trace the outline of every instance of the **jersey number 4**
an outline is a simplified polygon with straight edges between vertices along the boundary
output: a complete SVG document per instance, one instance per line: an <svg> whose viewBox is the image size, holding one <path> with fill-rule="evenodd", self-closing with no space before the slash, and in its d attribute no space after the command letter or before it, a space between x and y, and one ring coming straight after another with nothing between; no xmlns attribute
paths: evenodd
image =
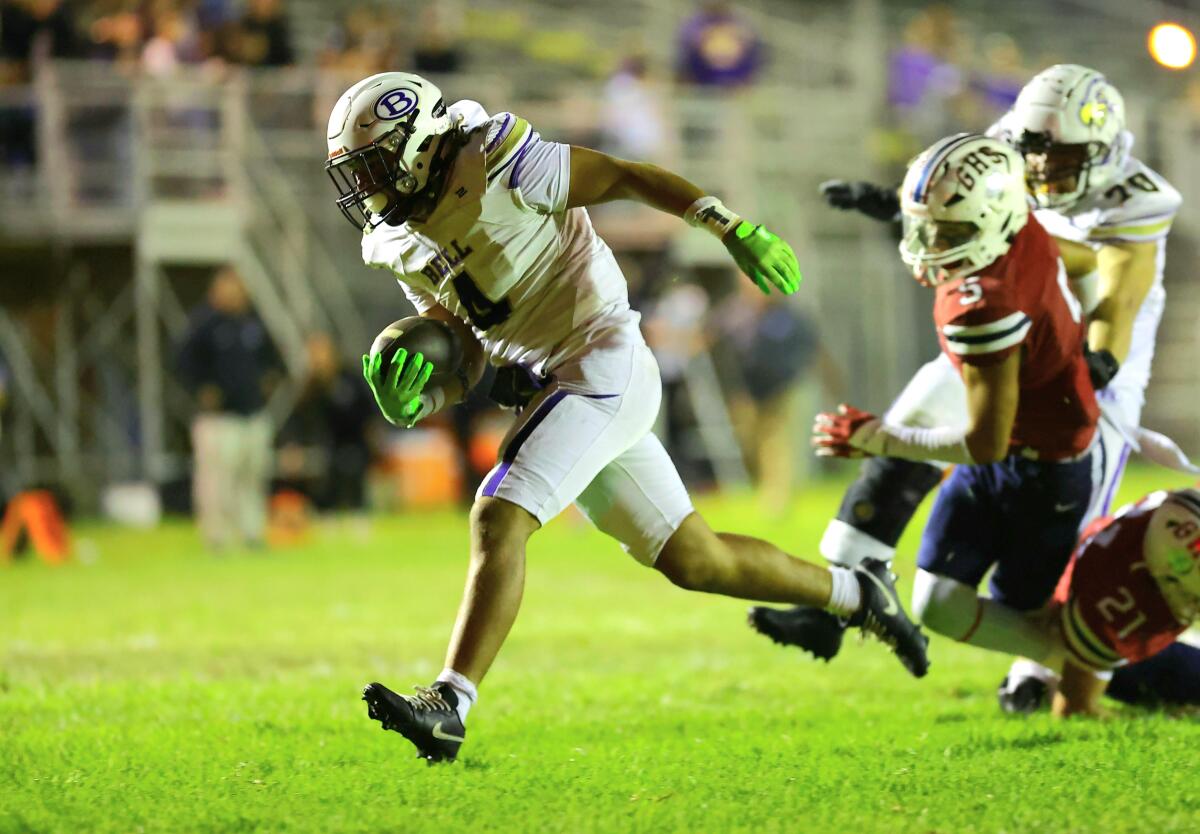
<svg viewBox="0 0 1200 834"><path fill-rule="evenodd" d="M480 330L484 331L507 320L512 314L511 304L506 297L494 302L485 295L466 271L463 271L453 277L453 284L460 301L464 306L473 325Z"/></svg>

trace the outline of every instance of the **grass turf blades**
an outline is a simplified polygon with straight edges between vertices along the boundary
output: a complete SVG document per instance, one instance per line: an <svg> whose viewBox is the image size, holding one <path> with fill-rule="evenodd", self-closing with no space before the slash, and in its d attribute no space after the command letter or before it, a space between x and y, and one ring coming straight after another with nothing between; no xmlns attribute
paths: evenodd
<svg viewBox="0 0 1200 834"><path fill-rule="evenodd" d="M308 546L288 551L208 557L190 525L176 522L150 534L87 525L76 533L86 560L59 569L28 561L0 571L0 831L617 831L1090 832L1195 831L1200 817L1192 769L1200 726L1187 719L1122 710L1117 721L1056 723L1045 715L1024 719L1000 715L994 693L1008 660L932 637L932 673L920 682L903 673L884 646L851 638L831 665L774 645L745 627L746 603L679 591L582 522L559 519L532 540L523 612L469 719L470 734L455 765L426 768L403 739L367 719L359 691L377 679L400 691L431 681L438 671L466 571L466 516L447 512L373 520L368 526L337 518L323 524ZM803 493L790 520L768 522L747 497L700 500L714 528L760 533L809 558L840 496L840 481ZM1135 469L1126 479L1125 500L1187 479ZM908 600L917 525L898 559L902 597Z"/></svg>

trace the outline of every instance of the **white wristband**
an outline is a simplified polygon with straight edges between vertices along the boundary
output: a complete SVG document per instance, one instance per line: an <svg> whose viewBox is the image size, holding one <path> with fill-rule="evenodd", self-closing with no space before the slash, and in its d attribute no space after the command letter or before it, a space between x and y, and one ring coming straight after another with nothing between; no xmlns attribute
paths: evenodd
<svg viewBox="0 0 1200 834"><path fill-rule="evenodd" d="M886 456L918 461L934 461L969 465L975 463L965 442L965 430L944 426L932 428L921 428L887 424L877 418L862 425L850 438L849 445L876 456Z"/></svg>
<svg viewBox="0 0 1200 834"><path fill-rule="evenodd" d="M682 218L690 225L706 229L716 237L721 240L727 232L735 228L741 220L740 216L727 209L718 198L711 196L704 196L694 201L685 212Z"/></svg>

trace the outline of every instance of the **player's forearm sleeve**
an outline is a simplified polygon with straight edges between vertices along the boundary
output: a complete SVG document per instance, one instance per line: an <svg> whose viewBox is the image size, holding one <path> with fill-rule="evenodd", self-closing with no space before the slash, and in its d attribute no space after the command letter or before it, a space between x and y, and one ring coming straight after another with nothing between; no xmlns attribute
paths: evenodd
<svg viewBox="0 0 1200 834"><path fill-rule="evenodd" d="M950 427L918 428L885 423L878 418L861 426L851 438L850 445L874 456L899 458L916 461L937 461L949 463L970 465L975 463L966 444L966 430Z"/></svg>

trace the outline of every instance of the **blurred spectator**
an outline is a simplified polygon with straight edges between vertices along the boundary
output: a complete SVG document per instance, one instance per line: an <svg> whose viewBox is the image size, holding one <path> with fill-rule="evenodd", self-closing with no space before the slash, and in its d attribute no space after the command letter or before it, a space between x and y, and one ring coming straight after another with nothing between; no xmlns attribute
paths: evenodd
<svg viewBox="0 0 1200 834"><path fill-rule="evenodd" d="M964 128L954 109L954 100L968 87L962 70L964 45L958 19L949 6L937 4L928 7L916 15L905 28L902 46L892 54L889 64L889 102L919 146Z"/></svg>
<svg viewBox="0 0 1200 834"><path fill-rule="evenodd" d="M346 86L341 79L358 79L402 64L395 40L388 18L377 10L367 6L357 6L351 8L345 15L340 26L335 30L320 58L321 65L336 72L340 76L336 85L339 92Z"/></svg>
<svg viewBox="0 0 1200 834"><path fill-rule="evenodd" d="M147 40L142 50L142 68L151 76L165 76L173 74L180 63L191 63L201 59L195 25L180 9L165 5L152 15L151 37Z"/></svg>
<svg viewBox="0 0 1200 834"><path fill-rule="evenodd" d="M687 371L693 360L707 348L704 326L709 307L708 296L702 288L693 283L673 283L652 303L638 306L644 308L643 328L647 342L658 361L663 389L659 434L671 458L675 463L686 484L697 485L711 481L712 473L696 431L698 421L687 391Z"/></svg>
<svg viewBox="0 0 1200 834"><path fill-rule="evenodd" d="M904 28L902 45L890 56L889 101L895 108L906 109L918 107L929 93L957 89L962 79L956 66L960 58L960 35L958 22L949 6L933 5L916 14Z"/></svg>
<svg viewBox="0 0 1200 834"><path fill-rule="evenodd" d="M9 67L8 71L16 73L16 80L24 80L28 75L29 64L36 60L46 58L72 58L80 56L80 46L71 9L61 0L0 0L0 57Z"/></svg>
<svg viewBox="0 0 1200 834"><path fill-rule="evenodd" d="M717 317L727 358L741 371L727 375L738 382L731 393L730 408L751 474L760 490L767 511L777 515L787 510L795 485L795 472L800 441L809 435L799 413L801 386L815 369L827 389L836 398L841 396L841 381L834 362L821 345L815 321L779 295L764 296L752 283L741 281L737 292L718 307Z"/></svg>
<svg viewBox="0 0 1200 834"><path fill-rule="evenodd" d="M194 7L199 26L204 30L215 31L226 25L235 18L234 12L231 6L232 0L196 0Z"/></svg>
<svg viewBox="0 0 1200 834"><path fill-rule="evenodd" d="M982 46L983 65L973 76L972 87L979 97L986 121L990 122L996 120L1014 104L1021 89L1031 75L1024 67L1021 52L1015 40L1007 35L994 33L984 38ZM969 125L979 129L979 124Z"/></svg>
<svg viewBox="0 0 1200 834"><path fill-rule="evenodd" d="M281 431L279 458L282 480L307 495L319 509L343 508L360 509L364 506L365 482L371 455L369 429L377 411L369 389L358 372L343 362L331 337L325 333L316 333L307 340L308 378L294 413Z"/></svg>
<svg viewBox="0 0 1200 834"><path fill-rule="evenodd" d="M461 38L461 9L451 0L437 0L426 5L420 14L413 47L413 66L416 73L452 73L462 70L464 63L464 51Z"/></svg>
<svg viewBox="0 0 1200 834"><path fill-rule="evenodd" d="M295 61L283 0L95 0L71 3L60 0L0 0L0 84L28 81L32 62L42 57L69 58L87 57L114 62L127 71L141 69L153 75L170 74L180 63L198 63L217 58L236 64L259 66L285 66Z"/></svg>
<svg viewBox="0 0 1200 834"><path fill-rule="evenodd" d="M0 0L0 87L28 83L34 61L50 58L71 58L79 56L81 46L68 8L59 0ZM17 101L0 106L0 162L8 166L31 166L36 160L36 120L33 105Z"/></svg>
<svg viewBox="0 0 1200 834"><path fill-rule="evenodd" d="M96 18L88 29L92 57L114 62L119 69L136 70L141 64L144 33L145 28L141 16L131 11L117 11Z"/></svg>
<svg viewBox="0 0 1200 834"><path fill-rule="evenodd" d="M294 60L289 27L281 0L248 0L246 15L242 18L235 35L235 59L239 63L251 66L277 67L291 64Z"/></svg>
<svg viewBox="0 0 1200 834"><path fill-rule="evenodd" d="M5 166L8 175L14 167L32 166L36 159L36 142L35 138L36 122L31 95L23 100L18 91L13 89L14 97L5 99L0 105L0 163ZM26 64L10 55L6 45L0 51L0 92L4 92L4 87L18 84L23 80ZM0 42L7 33L4 20L0 19ZM5 10L0 6L0 16Z"/></svg>
<svg viewBox="0 0 1200 834"><path fill-rule="evenodd" d="M603 139L606 150L617 156L644 161L662 163L667 155L668 134L660 88L649 79L647 56L642 51L636 51L626 57L604 87L604 106L601 121L604 131Z"/></svg>
<svg viewBox="0 0 1200 834"><path fill-rule="evenodd" d="M697 13L685 20L678 35L679 61L679 79L684 82L703 86L738 87L752 83L757 77L761 67L763 46L757 34L749 24L735 14L731 3L726 0L708 0Z"/></svg>
<svg viewBox="0 0 1200 834"><path fill-rule="evenodd" d="M616 72L605 85L601 109L590 118L598 127L597 136L580 135L577 143L596 146L615 156L669 166L676 162L673 132L666 123L665 87L650 76L646 57L639 49L629 53ZM668 257L668 247L682 230L676 218L635 201L615 201L589 210L599 232L619 254L622 268L630 282L631 300L637 283L654 283L661 274ZM640 281L640 277L648 273L655 275L651 282Z"/></svg>
<svg viewBox="0 0 1200 834"><path fill-rule="evenodd" d="M263 323L252 310L247 290L233 267L225 267L216 275L209 289L207 301L194 311L178 355L180 378L197 399L198 411L192 426L194 503L202 536L211 548L224 547L233 536L252 546L260 546L264 540L266 499L271 468L272 426L265 409L265 395L279 363Z"/></svg>
<svg viewBox="0 0 1200 834"><path fill-rule="evenodd" d="M880 133L876 156L879 163L900 165L921 148L940 137L963 130L983 131L1013 104L1028 76L1020 48L1012 37L997 32L984 36L976 48L965 33L961 20L948 4L932 4L916 14L904 29L903 44L890 55L888 99L893 119L892 130Z"/></svg>

